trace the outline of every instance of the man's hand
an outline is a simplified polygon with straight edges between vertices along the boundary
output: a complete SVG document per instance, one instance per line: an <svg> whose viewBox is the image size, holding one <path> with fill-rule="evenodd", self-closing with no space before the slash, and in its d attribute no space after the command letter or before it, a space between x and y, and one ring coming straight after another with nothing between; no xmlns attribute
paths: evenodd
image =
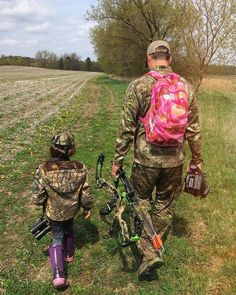
<svg viewBox="0 0 236 295"><path fill-rule="evenodd" d="M111 173L113 177L117 177L118 171L122 166L122 164L116 163L112 163L112 170L111 168L112 172Z"/></svg>
<svg viewBox="0 0 236 295"><path fill-rule="evenodd" d="M202 162L197 164L193 163L190 162L188 169L188 171L191 171L191 165L195 165L199 170L202 170Z"/></svg>
<svg viewBox="0 0 236 295"><path fill-rule="evenodd" d="M200 163L196 165L199 170L202 170L202 163Z"/></svg>
<svg viewBox="0 0 236 295"><path fill-rule="evenodd" d="M89 210L84 210L84 218L86 219L90 219L91 213L91 211Z"/></svg>

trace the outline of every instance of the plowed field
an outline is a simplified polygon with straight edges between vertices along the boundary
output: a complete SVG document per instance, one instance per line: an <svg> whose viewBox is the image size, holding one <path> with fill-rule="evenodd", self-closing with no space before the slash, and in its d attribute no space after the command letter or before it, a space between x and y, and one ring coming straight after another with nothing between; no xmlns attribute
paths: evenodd
<svg viewBox="0 0 236 295"><path fill-rule="evenodd" d="M0 66L0 130L2 139L0 145L2 152L1 162L8 160L26 144L30 144L31 136L34 132L35 128L60 112L61 109L66 109L73 98L79 94L82 88L88 80L98 75L97 73L87 72L80 72L53 70L35 68L8 66ZM22 141L22 134L24 134L24 141Z"/></svg>

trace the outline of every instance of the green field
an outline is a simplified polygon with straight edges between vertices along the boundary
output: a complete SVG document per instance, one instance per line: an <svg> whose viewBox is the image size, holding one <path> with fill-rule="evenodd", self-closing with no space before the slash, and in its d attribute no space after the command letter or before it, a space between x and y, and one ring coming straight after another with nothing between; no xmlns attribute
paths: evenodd
<svg viewBox="0 0 236 295"><path fill-rule="evenodd" d="M48 157L48 147L51 136L55 131L73 131L77 145L77 153L74 158L85 162L89 169L89 177L95 201L90 222L83 220L82 212L76 219L77 247L75 261L67 267L70 287L61 294L137 294L141 295L204 294L236 294L236 252L235 248L236 238L236 191L236 176L235 172L236 150L236 96L234 92L225 94L203 89L198 95L202 126L202 145L204 165L212 191L208 198L203 200L196 199L190 195L182 194L178 202L173 231L165 246L166 250L164 256L165 264L150 281L139 281L136 272L141 259L134 248L121 249L114 238L105 239L109 226L110 218L106 221L100 219L99 210L109 197L107 192L95 189L95 166L97 157L102 151L107 157L104 173L105 177L110 180L110 162L113 157L117 126L120 120L122 99L128 83L111 79L106 76L90 79L78 95L72 97L66 107L62 107L59 112L45 120L30 133L31 140L25 144L25 130L27 130L27 118L16 126L4 129L0 136L5 148L13 143L17 131L17 138L21 144L18 152L15 147L11 156L11 150L4 150L5 160L0 163L0 190L1 194L0 205L1 214L0 227L1 236L0 247L0 294L24 295L29 294L59 294L51 285L51 274L47 253L50 240L50 235L36 243L29 232L29 227L36 221L41 211L30 204L30 186L36 165ZM126 159L126 169L128 173L132 163L132 152Z"/></svg>

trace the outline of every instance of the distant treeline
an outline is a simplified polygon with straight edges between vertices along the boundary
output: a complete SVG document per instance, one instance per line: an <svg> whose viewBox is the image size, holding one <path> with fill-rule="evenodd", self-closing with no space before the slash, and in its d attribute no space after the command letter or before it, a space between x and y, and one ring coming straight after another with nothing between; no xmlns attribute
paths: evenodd
<svg viewBox="0 0 236 295"><path fill-rule="evenodd" d="M9 55L11 56L0 55L0 65L7 65L26 66L47 68L52 69L70 70L79 71L103 71L102 68L98 62L92 61L89 57L83 62L80 57L75 53L67 54L62 55L64 56L59 57L55 54L51 52L45 51L38 51L35 58ZM236 66L228 65L208 65L207 71L206 75L236 75Z"/></svg>
<svg viewBox="0 0 236 295"><path fill-rule="evenodd" d="M209 65L207 69L207 74L210 75L236 75L236 66L228 65Z"/></svg>
<svg viewBox="0 0 236 295"><path fill-rule="evenodd" d="M36 52L35 58L9 55L10 56L0 55L0 65L12 65L21 66L38 67L52 69L70 70L77 71L102 71L102 70L98 62L91 60L89 56L84 61L75 53L67 54L63 54L65 55L58 57L55 53L44 50Z"/></svg>

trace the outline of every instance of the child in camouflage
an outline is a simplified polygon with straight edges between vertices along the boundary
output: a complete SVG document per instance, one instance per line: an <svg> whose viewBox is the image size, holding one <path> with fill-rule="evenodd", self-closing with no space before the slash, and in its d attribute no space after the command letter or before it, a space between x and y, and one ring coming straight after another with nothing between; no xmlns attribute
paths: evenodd
<svg viewBox="0 0 236 295"><path fill-rule="evenodd" d="M89 184L88 184L86 167L83 163L76 161L71 161L69 157L76 153L75 144L73 135L68 132L56 134L52 139L50 149L51 159L40 164L36 170L34 180L32 186L32 202L36 205L45 205L45 212L50 224L52 232L52 243L49 248L50 261L53 274L53 284L55 288L60 288L68 286L64 271L64 261L68 262L72 262L74 258L75 248L75 237L73 227L73 220L81 206L84 210L86 219L90 218L90 210L92 206L92 198Z"/></svg>

